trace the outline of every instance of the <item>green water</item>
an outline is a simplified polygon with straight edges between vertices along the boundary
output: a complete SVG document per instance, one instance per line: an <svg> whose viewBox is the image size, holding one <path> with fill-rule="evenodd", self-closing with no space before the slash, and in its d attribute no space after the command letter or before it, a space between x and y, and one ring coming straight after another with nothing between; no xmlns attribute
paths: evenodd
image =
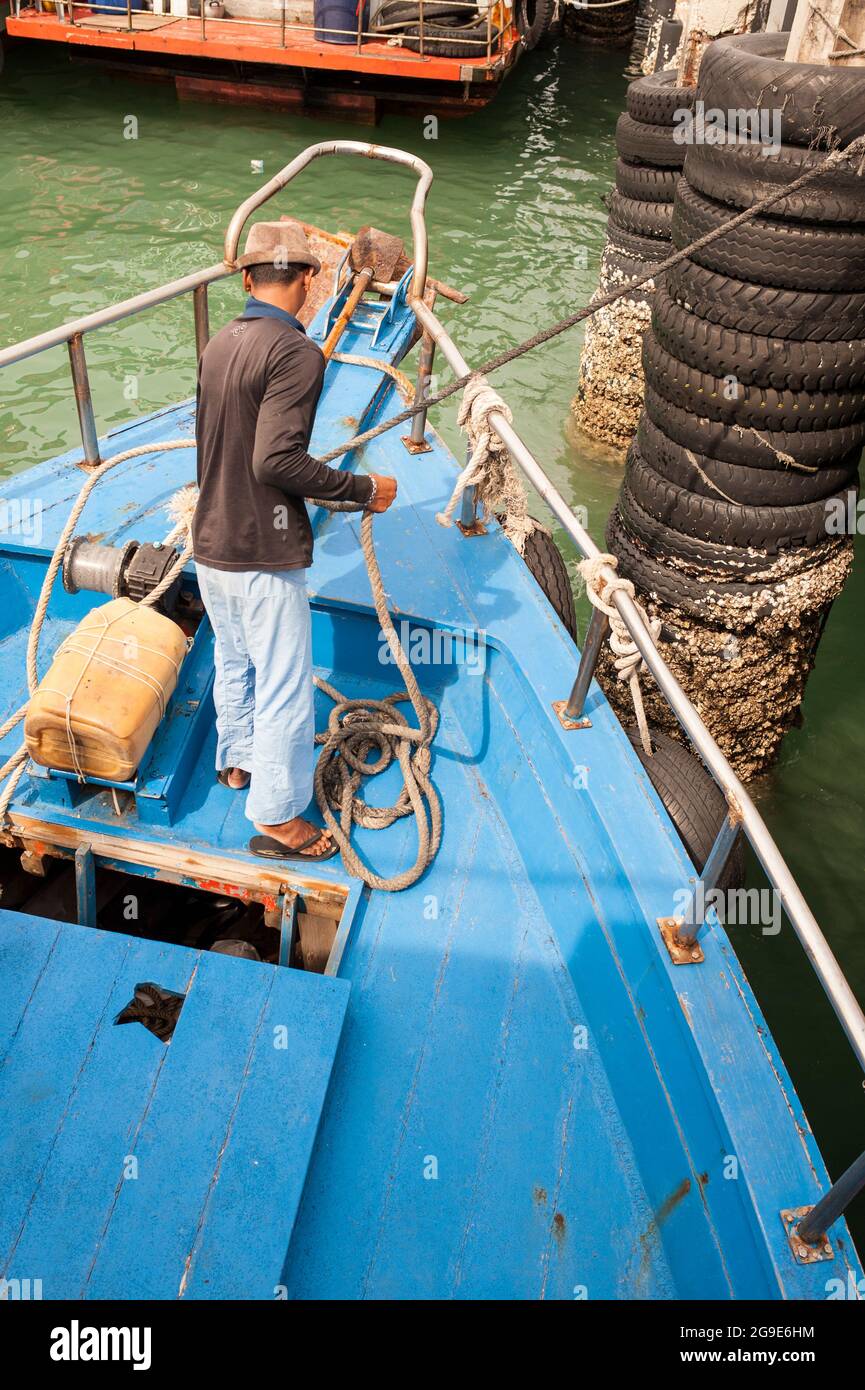
<svg viewBox="0 0 865 1390"><path fill-rule="evenodd" d="M350 124L177 103L171 87L128 83L68 65L64 56L35 47L11 52L0 86L0 248L2 254L1 339L10 342L219 259L223 227L234 206L263 181L250 162L261 159L268 177L308 144L328 138L368 138L369 133ZM441 122L437 140L426 140L421 117L390 117L380 124L374 138L425 157L436 173L428 211L432 272L471 293L468 307L441 306L467 359L475 364L587 301L595 285L614 155L613 131L625 89L620 55L568 47L525 61L489 110L464 121ZM865 1001L865 950L861 893L865 838L862 719L865 663L857 616L865 606L861 569L833 610L808 693L804 728L788 737L781 766L756 788L762 809L860 1000ZM776 938L738 933L737 944L835 1176L865 1145L861 1080L841 1032L788 926ZM618 486L618 456L575 435L568 422L581 338L576 331L507 367L496 377L522 433L565 496L587 508L589 527L599 540ZM88 339L90 372L100 429L177 401L194 391L191 303L184 299ZM78 443L64 350L57 349L4 372L0 416L0 472L14 471ZM315 164L278 208L335 230L370 223L405 235L409 175L348 160ZM211 292L212 324L236 312L239 287L232 281ZM443 408L435 422L456 446L453 410ZM853 1218L865 1249L865 1196ZM139 138L125 139L132 115Z"/></svg>

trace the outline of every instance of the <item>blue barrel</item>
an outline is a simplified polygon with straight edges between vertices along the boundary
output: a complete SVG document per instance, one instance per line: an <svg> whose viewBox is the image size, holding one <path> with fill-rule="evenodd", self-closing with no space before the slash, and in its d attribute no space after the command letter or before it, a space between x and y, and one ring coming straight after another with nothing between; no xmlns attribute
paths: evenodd
<svg viewBox="0 0 865 1390"><path fill-rule="evenodd" d="M358 19L358 0L314 0L314 10L315 38L319 41L340 44L351 44L356 42ZM363 28L366 32L369 27L369 2L365 0L363 12ZM333 33L324 32L329 29L349 32Z"/></svg>

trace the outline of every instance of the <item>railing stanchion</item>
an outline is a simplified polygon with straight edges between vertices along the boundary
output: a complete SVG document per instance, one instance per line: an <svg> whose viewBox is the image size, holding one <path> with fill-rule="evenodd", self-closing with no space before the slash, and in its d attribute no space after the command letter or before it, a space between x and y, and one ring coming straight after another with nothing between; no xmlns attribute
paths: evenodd
<svg viewBox="0 0 865 1390"><path fill-rule="evenodd" d="M68 341L69 357L85 463L91 466L97 465L101 462L98 444L98 438L82 334L75 334Z"/></svg>
<svg viewBox="0 0 865 1390"><path fill-rule="evenodd" d="M200 358L209 341L209 312L207 283L196 286L193 292L193 304L196 346L196 357Z"/></svg>
<svg viewBox="0 0 865 1390"><path fill-rule="evenodd" d="M842 1215L851 1201L865 1188L865 1153L862 1153L799 1222L794 1234L806 1245L817 1245L829 1229Z"/></svg>
<svg viewBox="0 0 865 1390"><path fill-rule="evenodd" d="M428 396L429 392L435 349L435 343L428 333L423 333L418 362L417 379L413 404L418 405ZM404 445L410 453L416 454L430 451L432 446L425 441L425 432L427 413L425 409L413 416L410 433L402 437Z"/></svg>
<svg viewBox="0 0 865 1390"><path fill-rule="evenodd" d="M723 821L687 906L681 914L682 921L676 932L677 944L684 948L694 945L705 920L707 898L718 886L741 829L740 821L728 813Z"/></svg>
<svg viewBox="0 0 865 1390"><path fill-rule="evenodd" d="M570 695L559 717L571 723L581 722L590 685L594 675L598 659L608 627L609 619L601 609L593 606L591 618L583 646L576 678Z"/></svg>

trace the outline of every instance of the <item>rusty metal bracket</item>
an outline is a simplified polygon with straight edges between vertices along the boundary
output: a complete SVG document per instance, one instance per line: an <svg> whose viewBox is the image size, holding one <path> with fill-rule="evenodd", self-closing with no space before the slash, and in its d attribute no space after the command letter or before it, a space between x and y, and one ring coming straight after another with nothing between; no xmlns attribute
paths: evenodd
<svg viewBox="0 0 865 1390"><path fill-rule="evenodd" d="M433 446L425 440L418 442L413 441L410 435L402 435L401 441L408 452L413 455L417 455L433 451Z"/></svg>
<svg viewBox="0 0 865 1390"><path fill-rule="evenodd" d="M780 1215L791 1250L797 1262L801 1264L809 1264L834 1260L834 1250L827 1235L821 1233L816 1244L806 1243L798 1234L799 1223L813 1209L810 1205L796 1208L781 1210Z"/></svg>
<svg viewBox="0 0 865 1390"><path fill-rule="evenodd" d="M558 700L551 703L552 707L564 729L570 731L591 728L592 724L588 717L576 718L569 718L566 713L570 700Z"/></svg>
<svg viewBox="0 0 865 1390"><path fill-rule="evenodd" d="M671 917L658 917L657 922L663 940L673 964L678 965L689 965L701 963L705 960L703 951L699 944L695 941L689 943L681 941L679 937L679 929L685 924L682 917L673 916Z"/></svg>
<svg viewBox="0 0 865 1390"><path fill-rule="evenodd" d="M456 520L456 525L463 535L468 538L482 536L487 534L487 528L484 522L476 520L470 523L465 523L460 520Z"/></svg>

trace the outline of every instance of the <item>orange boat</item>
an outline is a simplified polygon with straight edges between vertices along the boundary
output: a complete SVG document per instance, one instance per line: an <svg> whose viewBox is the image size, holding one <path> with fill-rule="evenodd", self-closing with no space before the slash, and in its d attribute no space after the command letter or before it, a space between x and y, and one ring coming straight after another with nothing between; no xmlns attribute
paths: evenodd
<svg viewBox="0 0 865 1390"><path fill-rule="evenodd" d="M373 125L386 110L414 108L425 114L464 115L488 103L524 49L534 47L548 30L553 17L553 0L118 0L84 5L68 0L36 0L35 6L13 0L6 31L14 38L67 44L71 55L137 76L174 81L179 97L297 110L337 112Z"/></svg>

